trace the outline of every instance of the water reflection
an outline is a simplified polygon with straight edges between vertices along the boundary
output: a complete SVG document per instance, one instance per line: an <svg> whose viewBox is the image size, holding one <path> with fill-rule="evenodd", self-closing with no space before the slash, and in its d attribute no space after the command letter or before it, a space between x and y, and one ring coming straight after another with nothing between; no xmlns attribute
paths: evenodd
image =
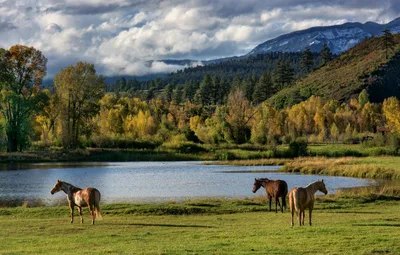
<svg viewBox="0 0 400 255"><path fill-rule="evenodd" d="M49 204L59 203L60 198L65 199L64 195L58 194L51 196L50 191L57 178L82 188L90 186L98 188L102 194L102 202L108 203L117 202L157 202L171 200L182 200L191 198L210 197L250 197L254 196L251 191L254 178L265 177L272 179L284 179L288 184L290 189L295 186L304 186L318 179L325 178L329 193L333 193L339 188L371 185L371 180L342 177L303 175L273 172L279 168L274 166L243 167L233 166L201 165L201 162L132 162L128 163L93 164L69 165L63 165L43 164L32 164L28 170L0 171L0 200L29 200L42 199ZM266 173L256 172L261 170L271 170ZM264 194L262 189L258 194Z"/></svg>

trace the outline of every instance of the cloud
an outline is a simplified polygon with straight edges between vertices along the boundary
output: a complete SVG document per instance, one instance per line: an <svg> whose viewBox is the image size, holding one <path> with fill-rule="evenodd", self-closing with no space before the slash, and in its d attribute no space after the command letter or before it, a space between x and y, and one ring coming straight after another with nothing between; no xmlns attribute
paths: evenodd
<svg viewBox="0 0 400 255"><path fill-rule="evenodd" d="M0 47L7 48L15 44L31 45L42 51L48 59L48 75L52 76L62 68L78 61L85 61L94 63L99 72L106 75L139 75L174 71L183 67L152 60L169 59L189 59L202 60L244 54L260 43L286 33L315 26L324 26L358 21L362 22L371 21L385 23L400 15L400 1L394 0L379 2L372 0L332 0L328 2L317 0L249 0L245 1L229 0L102 0L0 0Z"/></svg>

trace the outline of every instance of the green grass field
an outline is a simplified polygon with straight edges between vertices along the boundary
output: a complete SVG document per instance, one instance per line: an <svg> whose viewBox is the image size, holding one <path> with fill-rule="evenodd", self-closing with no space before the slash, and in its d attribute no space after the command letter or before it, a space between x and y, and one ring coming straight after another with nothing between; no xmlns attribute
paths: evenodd
<svg viewBox="0 0 400 255"><path fill-rule="evenodd" d="M296 224L294 228L290 227L290 217L289 212L275 214L265 211L266 207L260 200L248 200L222 201L216 200L191 202L183 204L141 205L103 205L103 219L92 226L89 219L88 212L84 211L85 222L82 226L77 218L75 224L69 224L68 207L0 208L0 254L251 254L400 254L400 201L337 198L330 196L316 202L317 207L313 214L313 226L300 227ZM176 208L192 208L185 211ZM309 218L306 214L306 225Z"/></svg>

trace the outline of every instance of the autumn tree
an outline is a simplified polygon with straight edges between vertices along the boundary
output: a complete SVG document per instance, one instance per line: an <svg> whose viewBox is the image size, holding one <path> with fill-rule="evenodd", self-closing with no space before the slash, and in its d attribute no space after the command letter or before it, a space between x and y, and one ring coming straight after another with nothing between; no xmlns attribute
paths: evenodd
<svg viewBox="0 0 400 255"><path fill-rule="evenodd" d="M389 98L384 100L383 105L383 113L386 119L387 124L391 130L400 133L400 114L399 116L400 108L400 101L395 97L391 97Z"/></svg>
<svg viewBox="0 0 400 255"><path fill-rule="evenodd" d="M250 139L250 131L249 122L254 114L253 110L249 102L245 97L243 91L239 89L231 92L228 97L227 103L228 113L226 117L226 122L229 124L234 141L236 144L240 144L246 142Z"/></svg>
<svg viewBox="0 0 400 255"><path fill-rule="evenodd" d="M5 119L7 140L8 144L7 149L10 152L21 151L27 144L29 139L29 135L31 131L30 124L32 114L41 110L47 104L48 96L42 92L40 88L43 78L46 74L46 66L47 60L42 53L34 48L21 45L15 45L8 50L0 49L0 74L1 96L1 111Z"/></svg>
<svg viewBox="0 0 400 255"><path fill-rule="evenodd" d="M54 79L54 84L59 101L59 106L61 110L62 128L62 142L64 146L71 147L75 147L79 145L79 138L81 134L81 128L84 126L84 122L91 118L99 112L99 100L104 96L104 78L96 74L95 68L93 64L83 62L79 62L74 66L70 66L57 73Z"/></svg>

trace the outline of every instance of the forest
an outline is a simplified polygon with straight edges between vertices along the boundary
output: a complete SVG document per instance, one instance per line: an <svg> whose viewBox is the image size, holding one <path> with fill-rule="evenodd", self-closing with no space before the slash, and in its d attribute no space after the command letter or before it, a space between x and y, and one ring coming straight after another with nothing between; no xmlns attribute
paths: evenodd
<svg viewBox="0 0 400 255"><path fill-rule="evenodd" d="M357 143L372 139L375 144L383 145L397 141L396 133L400 132L400 101L395 97L386 98L382 103L371 102L366 88L351 99L344 101L309 95L301 98L300 102L283 107L267 100L279 91L289 88L340 57L333 56L326 45L319 54L306 50L301 53L279 53L255 56L245 60L236 59L178 72L163 80L159 79L146 82L121 79L110 85L105 84L104 77L98 75L93 64L81 62L63 69L55 74L53 86L43 87L42 81L46 74L47 59L38 49L16 44L9 49L0 51L1 117L0 133L1 149L10 152L21 151L31 148L49 147L78 148L92 147L97 148L135 148L139 141L153 148L164 143L239 144L267 145L273 148L280 144L287 144L298 139L310 143ZM185 82L179 84L177 79L170 79L174 76L186 75ZM232 66L246 66L243 62L249 62L247 67L237 68L238 72L230 73ZM196 72L203 75L201 80L194 79L190 74ZM265 69L255 67L263 64ZM220 71L213 74L212 69Z"/></svg>

